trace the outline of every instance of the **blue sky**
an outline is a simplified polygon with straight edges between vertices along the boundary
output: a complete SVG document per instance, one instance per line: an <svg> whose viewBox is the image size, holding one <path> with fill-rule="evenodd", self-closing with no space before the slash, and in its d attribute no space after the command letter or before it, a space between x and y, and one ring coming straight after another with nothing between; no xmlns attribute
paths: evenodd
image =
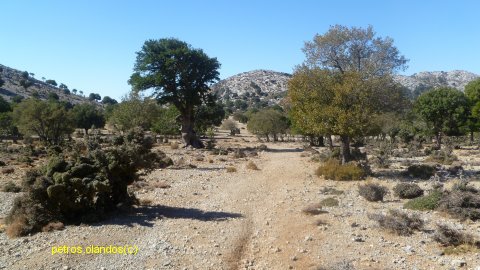
<svg viewBox="0 0 480 270"><path fill-rule="evenodd" d="M267 69L285 72L292 72L293 67L305 60L301 49L305 41L311 40L316 33L324 33L331 25L338 24L361 27L372 25L379 36L389 36L393 38L398 49L410 60L409 67L404 73L409 75L421 71L429 71L462 69L480 74L480 23L477 19L480 1L419 0L415 1L374 0L350 1L292 0L199 0L195 1L129 0L82 0L46 0L42 1L2 0L0 4L2 23L0 30L0 64L35 73L37 78L46 77L82 91L86 94L93 92L119 99L131 89L127 82L131 74L136 54L145 40L169 37L176 37L189 43L196 48L202 48L210 57L217 57L222 65L220 72L222 78L254 69Z"/></svg>

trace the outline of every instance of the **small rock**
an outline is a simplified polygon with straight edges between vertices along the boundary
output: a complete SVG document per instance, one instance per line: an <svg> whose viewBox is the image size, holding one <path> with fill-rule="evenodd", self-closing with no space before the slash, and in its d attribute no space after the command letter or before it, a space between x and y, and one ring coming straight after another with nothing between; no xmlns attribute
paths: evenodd
<svg viewBox="0 0 480 270"><path fill-rule="evenodd" d="M297 261L298 260L297 256L292 256L294 257L291 257L292 262L293 261Z"/></svg>
<svg viewBox="0 0 480 270"><path fill-rule="evenodd" d="M458 267L462 267L466 265L466 264L465 260L462 260L456 259L451 261L451 266Z"/></svg>

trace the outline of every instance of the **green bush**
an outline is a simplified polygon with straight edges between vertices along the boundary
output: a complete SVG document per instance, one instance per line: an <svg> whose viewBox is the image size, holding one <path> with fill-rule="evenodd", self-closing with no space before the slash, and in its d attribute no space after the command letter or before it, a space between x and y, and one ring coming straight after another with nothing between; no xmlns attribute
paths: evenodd
<svg viewBox="0 0 480 270"><path fill-rule="evenodd" d="M11 181L8 181L4 186L2 190L4 192L8 192L17 193L21 191L21 187L17 186L16 184Z"/></svg>
<svg viewBox="0 0 480 270"><path fill-rule="evenodd" d="M409 201L404 204L404 208L408 209L417 210L434 210L438 205L440 200L442 199L443 193L441 190L432 190L428 195L416 198Z"/></svg>
<svg viewBox="0 0 480 270"><path fill-rule="evenodd" d="M422 196L424 192L417 184L411 183L398 183L393 189L395 195L400 198L405 199L411 199Z"/></svg>
<svg viewBox="0 0 480 270"><path fill-rule="evenodd" d="M339 160L333 159L329 159L316 170L315 174L318 176L324 176L325 179L330 180L344 181L355 180L359 180L363 179L367 176L367 172L358 163L354 162L350 162L346 164L342 165Z"/></svg>
<svg viewBox="0 0 480 270"><path fill-rule="evenodd" d="M66 224L88 223L102 219L106 213L118 209L122 209L136 203L136 197L126 188L138 178L138 171L142 169L147 170L164 166L163 161L165 155L160 152L155 153L150 150L152 145L148 137L144 137L142 132L137 130L127 133L124 137L123 144L118 146L107 146L103 148L98 145L94 148L87 148L86 152L62 153L51 157L44 168L27 173L24 182L26 194L18 198L7 218L7 224L16 227L14 235L18 236L40 231L42 227L53 221L60 221Z"/></svg>
<svg viewBox="0 0 480 270"><path fill-rule="evenodd" d="M369 183L370 184L360 185L358 188L359 194L364 198L369 201L373 202L382 201L385 195L388 194L388 189L385 187L377 184Z"/></svg>
<svg viewBox="0 0 480 270"><path fill-rule="evenodd" d="M422 164L415 164L408 167L406 174L411 177L416 178L424 179L428 179L434 175L436 171L435 167L433 166Z"/></svg>

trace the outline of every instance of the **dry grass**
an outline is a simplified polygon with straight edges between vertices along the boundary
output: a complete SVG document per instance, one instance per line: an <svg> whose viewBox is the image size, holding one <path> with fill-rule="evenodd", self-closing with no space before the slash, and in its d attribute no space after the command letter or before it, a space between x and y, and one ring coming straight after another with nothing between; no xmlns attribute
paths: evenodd
<svg viewBox="0 0 480 270"><path fill-rule="evenodd" d="M477 243L472 235L462 232L456 229L444 224L437 224L437 228L433 237L434 240L440 244L445 247L455 247L463 245L477 245Z"/></svg>
<svg viewBox="0 0 480 270"><path fill-rule="evenodd" d="M378 222L381 227L390 231L398 235L407 236L413 234L414 230L420 230L424 227L424 222L418 214L408 214L404 212L396 210L390 210L389 214L385 215L379 214L368 215L369 218Z"/></svg>
<svg viewBox="0 0 480 270"><path fill-rule="evenodd" d="M26 226L27 221L25 217L22 216L22 217L15 218L6 228L5 232L8 237L10 238L14 238L19 237L23 235L25 235L25 233L24 229Z"/></svg>
<svg viewBox="0 0 480 270"><path fill-rule="evenodd" d="M467 253L478 253L480 249L475 246L468 244L461 244L463 245L455 246L451 246L445 247L443 251L445 255L461 255Z"/></svg>
<svg viewBox="0 0 480 270"><path fill-rule="evenodd" d="M170 145L170 147L172 150L179 149L179 144L176 142L171 142Z"/></svg>
<svg viewBox="0 0 480 270"><path fill-rule="evenodd" d="M210 163L214 163L214 160L213 159L209 159L208 162Z"/></svg>
<svg viewBox="0 0 480 270"><path fill-rule="evenodd" d="M254 170L259 170L258 166L252 161L249 161L246 166L247 169Z"/></svg>
<svg viewBox="0 0 480 270"><path fill-rule="evenodd" d="M140 205L147 206L151 206L153 204L153 200L149 198L142 198L144 199L140 199Z"/></svg>
<svg viewBox="0 0 480 270"><path fill-rule="evenodd" d="M328 197L330 198L323 199L320 203L321 206L326 207L334 207L339 205L339 201L336 198L332 197Z"/></svg>
<svg viewBox="0 0 480 270"><path fill-rule="evenodd" d="M226 166L226 170L228 173L232 173L237 172L237 169L236 168L232 166L228 166L227 168Z"/></svg>
<svg viewBox="0 0 480 270"><path fill-rule="evenodd" d="M329 159L316 170L315 174L318 176L324 176L325 179L330 180L345 181L356 180L360 180L366 178L367 174L363 169L353 162L342 165L339 160L333 159Z"/></svg>
<svg viewBox="0 0 480 270"><path fill-rule="evenodd" d="M364 185L360 185L358 188L359 195L366 199L367 201L374 202L383 201L384 196L388 193L388 189L385 187L377 184L371 183L369 183Z"/></svg>
<svg viewBox="0 0 480 270"><path fill-rule="evenodd" d="M63 230L65 227L63 223L61 222L50 222L42 228L42 231L45 232L50 232L54 231Z"/></svg>

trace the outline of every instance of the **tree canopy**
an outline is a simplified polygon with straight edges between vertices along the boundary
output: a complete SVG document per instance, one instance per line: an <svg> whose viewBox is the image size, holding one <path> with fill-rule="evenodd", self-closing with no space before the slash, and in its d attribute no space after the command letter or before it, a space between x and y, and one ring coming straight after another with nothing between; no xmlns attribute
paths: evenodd
<svg viewBox="0 0 480 270"><path fill-rule="evenodd" d="M101 110L92 104L84 103L73 106L72 113L76 127L84 129L86 134L88 134L88 130L93 127L98 128L102 128L105 124L105 119L103 114Z"/></svg>
<svg viewBox="0 0 480 270"><path fill-rule="evenodd" d="M203 146L195 134L194 128L195 120L195 107L199 106L205 103L210 103L213 99L210 89L210 85L219 79L219 74L218 70L220 65L216 58L210 58L200 49L194 49L188 44L177 39L169 38L170 39L148 40L144 43L142 48L137 54L136 62L134 66L134 72L130 78L129 82L135 92L153 90L153 95L160 103L164 104L169 103L174 105L180 113L182 122L182 135L185 145L192 145L195 147L201 147Z"/></svg>
<svg viewBox="0 0 480 270"><path fill-rule="evenodd" d="M453 135L457 135L461 133L460 129L467 119L468 114L468 103L466 97L462 92L453 88L443 87L426 92L419 96L414 105L415 110L429 126L432 132L437 137L437 146L440 147L441 143L442 134Z"/></svg>

